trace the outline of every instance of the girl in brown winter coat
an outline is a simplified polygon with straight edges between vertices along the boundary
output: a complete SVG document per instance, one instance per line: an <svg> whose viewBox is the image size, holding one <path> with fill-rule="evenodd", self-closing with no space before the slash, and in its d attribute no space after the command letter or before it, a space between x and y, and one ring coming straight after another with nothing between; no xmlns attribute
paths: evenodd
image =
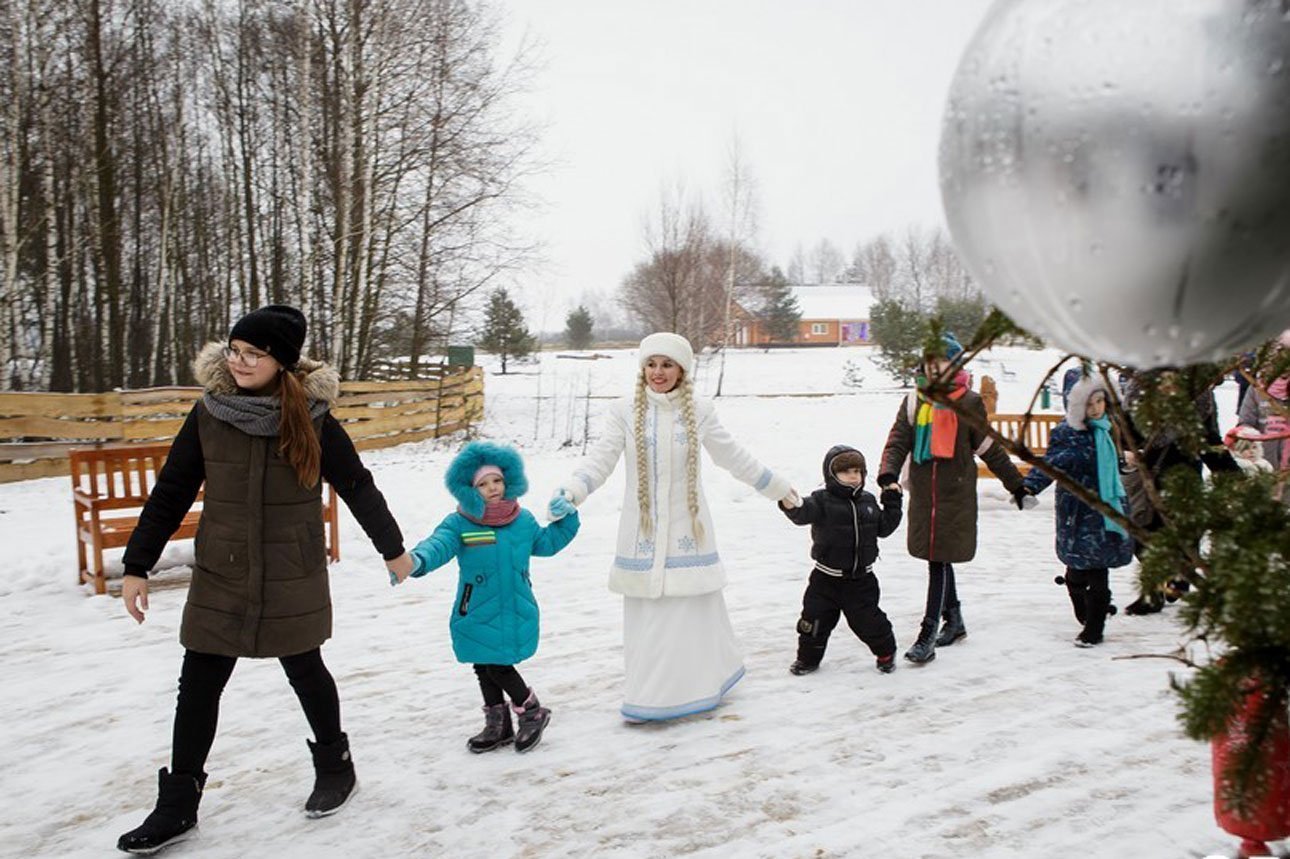
<svg viewBox="0 0 1290 859"><path fill-rule="evenodd" d="M1029 494L1023 487L1022 477L1004 449L979 428L960 418L954 409L929 401L922 392L923 381L918 389L902 402L884 448L878 480L879 488L899 487L899 477L906 458L910 457L907 544L910 555L928 562L929 577L925 612L915 644L905 654L906 659L920 665L934 660L936 646L948 646L966 636L952 564L970 561L975 556L977 516L977 469L974 456L980 456L1020 505ZM969 389L967 373L956 365L964 350L952 335L946 335L946 357L925 355L924 370L926 379L953 379L949 397L962 410L977 417L983 426L988 418L981 396ZM942 616L945 622L938 637L937 624Z"/></svg>
<svg viewBox="0 0 1290 859"><path fill-rule="evenodd" d="M151 853L187 837L197 822L197 809L206 779L205 763L215 735L220 697L239 657L278 657L315 734L311 749L317 780L304 808L310 818L333 814L357 787L346 734L341 731L339 700L335 683L323 662L319 646L330 636L332 616L321 507L321 476L337 490L393 571L410 565L399 528L344 429L329 412L339 392L339 378L333 369L301 356L306 330L306 318L293 307L273 305L248 313L232 327L227 344L209 343L200 353L193 368L205 391L178 433L125 552L122 595L127 611L141 624L148 606L147 574L205 484L204 502L195 545L195 560L180 632L184 652L173 733L171 768L159 770L159 801L141 826L121 836L117 848L130 853Z"/></svg>

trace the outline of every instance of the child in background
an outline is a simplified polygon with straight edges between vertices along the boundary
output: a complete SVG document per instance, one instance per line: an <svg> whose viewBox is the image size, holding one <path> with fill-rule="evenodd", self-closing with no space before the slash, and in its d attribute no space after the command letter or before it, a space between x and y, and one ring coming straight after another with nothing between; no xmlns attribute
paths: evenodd
<svg viewBox="0 0 1290 859"><path fill-rule="evenodd" d="M1261 434L1256 428L1246 425L1239 425L1230 429L1223 440L1242 471L1272 473L1275 469L1271 462L1264 457Z"/></svg>
<svg viewBox="0 0 1290 859"><path fill-rule="evenodd" d="M811 557L815 562L803 600L802 614L797 624L798 638L797 657L788 670L798 676L816 671L822 661L830 634L843 614L853 632L872 650L880 672L889 673L895 669L896 641L890 621L879 606L880 588L872 567L879 555L878 538L889 536L898 527L902 516L900 491L893 486L881 492L881 508L872 494L863 490L867 469L863 455L852 447L838 445L828 450L823 463L825 487L812 492L799 507L790 507L779 501L780 508L795 525L811 525Z"/></svg>
<svg viewBox="0 0 1290 859"><path fill-rule="evenodd" d="M551 715L514 666L536 653L539 637L539 608L530 583L529 557L555 555L571 541L580 526L577 512L569 502L550 512L558 519L545 528L515 500L529 488L519 454L510 447L484 442L471 442L455 457L445 476L446 485L459 504L412 552L411 576L420 577L458 557L459 579L450 625L454 652L459 662L473 664L484 700L485 728L467 741L470 752L483 753L512 742L519 753L537 746ZM406 579L407 571L391 572L392 584ZM511 727L510 708L518 715L518 729Z"/></svg>
<svg viewBox="0 0 1290 859"><path fill-rule="evenodd" d="M1080 647L1092 647L1102 642L1105 622L1110 606L1109 569L1127 565L1133 558L1133 541L1120 525L1082 502L1059 485L1055 503L1057 557L1067 568L1064 579L1077 621L1083 626L1074 643ZM1108 383L1101 375L1083 377L1069 389L1066 418L1052 430L1044 460L1070 475L1112 507L1128 515L1128 499L1120 475L1120 450L1114 427L1107 414ZM1036 468L1025 477L1025 488L1037 496L1053 481Z"/></svg>

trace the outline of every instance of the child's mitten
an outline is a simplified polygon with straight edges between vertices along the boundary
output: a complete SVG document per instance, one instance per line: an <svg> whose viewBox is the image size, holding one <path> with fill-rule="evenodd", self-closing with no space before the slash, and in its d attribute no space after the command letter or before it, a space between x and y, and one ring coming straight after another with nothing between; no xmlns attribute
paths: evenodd
<svg viewBox="0 0 1290 859"><path fill-rule="evenodd" d="M550 501L548 507L548 516L553 521L559 520L576 511L576 507L563 490L558 490Z"/></svg>

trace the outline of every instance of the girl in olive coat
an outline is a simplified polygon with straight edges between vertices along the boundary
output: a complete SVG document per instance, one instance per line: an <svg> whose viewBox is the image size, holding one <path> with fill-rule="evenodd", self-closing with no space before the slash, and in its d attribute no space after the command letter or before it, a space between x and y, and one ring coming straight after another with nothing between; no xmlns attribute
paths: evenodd
<svg viewBox="0 0 1290 859"><path fill-rule="evenodd" d="M197 809L206 779L205 764L215 735L220 697L239 657L278 657L315 735L310 747L317 778L304 810L310 818L333 814L350 798L356 784L346 733L341 730L339 699L334 680L323 662L319 646L331 635L332 614L321 508L321 477L330 481L389 564L405 557L401 532L345 431L329 411L339 392L339 377L330 367L301 356L307 321L297 309L274 304L249 313L232 327L227 343L209 343L199 354L193 369L204 390L177 435L125 551L122 596L128 612L142 624L148 605L147 575L205 483L204 501L195 544L195 560L180 632L184 653L174 725L171 768L159 770L159 799L140 827L120 836L119 850L149 854L187 837L197 822Z"/></svg>

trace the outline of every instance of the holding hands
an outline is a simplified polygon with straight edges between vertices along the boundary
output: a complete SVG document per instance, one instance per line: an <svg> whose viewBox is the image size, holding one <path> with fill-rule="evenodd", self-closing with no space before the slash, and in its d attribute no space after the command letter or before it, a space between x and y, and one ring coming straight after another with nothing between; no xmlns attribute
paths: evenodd
<svg viewBox="0 0 1290 859"><path fill-rule="evenodd" d="M568 494L562 489L556 491L548 505L548 517L553 521L557 521L576 511L576 508Z"/></svg>
<svg viewBox="0 0 1290 859"><path fill-rule="evenodd" d="M1033 491L1028 487L1023 485L1013 492L1013 500L1019 510L1023 510L1032 509L1038 506L1038 502Z"/></svg>
<svg viewBox="0 0 1290 859"><path fill-rule="evenodd" d="M793 509L803 506L803 500L797 491L790 487L787 493L779 500L779 504L788 509Z"/></svg>
<svg viewBox="0 0 1290 859"><path fill-rule="evenodd" d="M896 475L889 473L884 473L877 476L877 484L880 490L885 492L889 490L901 493L902 489Z"/></svg>
<svg viewBox="0 0 1290 859"><path fill-rule="evenodd" d="M395 586L406 580L410 575L414 568L414 561L409 553L405 552L397 557L386 561L386 565L389 572L391 586Z"/></svg>

